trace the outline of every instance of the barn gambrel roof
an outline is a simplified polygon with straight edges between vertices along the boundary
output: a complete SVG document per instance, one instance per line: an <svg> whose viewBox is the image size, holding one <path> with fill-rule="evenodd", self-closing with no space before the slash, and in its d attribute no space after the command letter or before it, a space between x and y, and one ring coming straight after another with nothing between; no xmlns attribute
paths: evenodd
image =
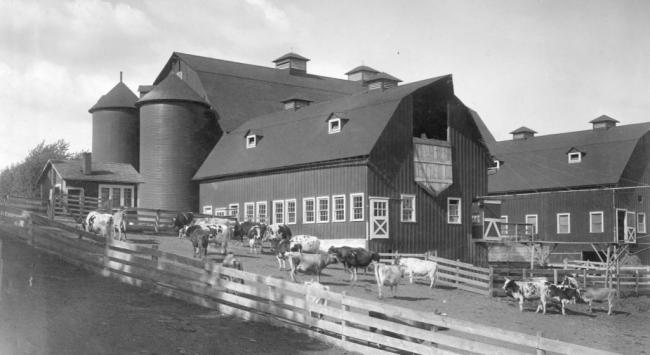
<svg viewBox="0 0 650 355"><path fill-rule="evenodd" d="M451 80L451 75L446 75L385 90L370 90L325 102L316 103L295 111L289 110L256 117L246 122L220 140L194 176L194 180L202 180L317 164L368 157L402 99L422 88ZM328 134L327 120L333 113L344 116L348 121L339 133ZM246 149L243 135L250 130L258 131L264 137L255 148Z"/></svg>
<svg viewBox="0 0 650 355"><path fill-rule="evenodd" d="M174 66L180 65L181 69L188 68L196 73L198 81L193 82L194 88L201 97L205 97L207 102L218 112L220 127L226 132L230 132L248 119L273 112L283 110L284 106L282 100L298 92L310 98L315 102L324 102L365 90L361 82L345 80L306 73L248 64L182 53L174 52L164 68L153 83L157 85L165 79Z"/></svg>
<svg viewBox="0 0 650 355"><path fill-rule="evenodd" d="M637 184L633 181L621 181L625 168L629 163L633 152L639 142L650 131L650 123L641 123L614 127L607 129L588 130L532 137L526 139L502 141L490 144L490 152L503 163L495 174L489 176L489 194L497 194L606 186L613 186L620 183ZM584 155L579 164L568 164L567 153L572 150L579 151Z"/></svg>

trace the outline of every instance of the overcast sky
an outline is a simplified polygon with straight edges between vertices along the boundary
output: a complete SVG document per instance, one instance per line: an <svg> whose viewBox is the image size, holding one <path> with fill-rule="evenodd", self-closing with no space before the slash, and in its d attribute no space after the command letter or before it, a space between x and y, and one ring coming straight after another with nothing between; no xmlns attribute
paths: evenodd
<svg viewBox="0 0 650 355"><path fill-rule="evenodd" d="M544 134L589 129L589 121L604 113L626 124L650 120L650 1L557 0L469 1L458 0L404 1L285 1L263 0L176 1L148 0L123 2L95 0L57 1L0 0L0 169L24 159L28 151L44 139L47 144L64 138L73 152L91 149L91 116L87 110L119 81L119 72L124 71L124 82L137 94L138 85L151 83L174 51L272 67L272 60L291 50L309 58L308 72L340 78L350 69L362 63L398 77L406 83L452 73L457 97L479 113L497 140L508 139L510 131L524 125Z"/></svg>

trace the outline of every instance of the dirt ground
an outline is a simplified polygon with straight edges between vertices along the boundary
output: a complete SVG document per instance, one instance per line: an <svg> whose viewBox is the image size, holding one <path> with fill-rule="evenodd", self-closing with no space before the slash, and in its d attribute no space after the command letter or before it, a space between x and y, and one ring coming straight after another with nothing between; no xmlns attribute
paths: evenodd
<svg viewBox="0 0 650 355"><path fill-rule="evenodd" d="M248 322L222 315L210 310L156 294L97 275L63 262L53 256L38 252L24 244L0 235L2 261L0 271L0 354L7 355L38 354L230 354L298 354L331 355L347 352L286 329L259 323Z"/></svg>
<svg viewBox="0 0 650 355"><path fill-rule="evenodd" d="M650 299L646 296L621 298L615 306L613 316L607 316L607 304L595 304L593 314L588 313L584 304L569 305L565 317L556 308L550 307L545 315L535 313L536 304L525 303L524 312L520 312L517 303L508 298L483 296L460 290L437 287L430 289L427 281L421 280L410 286L407 280L403 280L399 287L396 298L386 297L389 292L385 290L383 302L413 309L446 314L451 317L475 322L485 325L536 335L539 330L545 337L626 354L643 354L650 353ZM321 278L322 283L329 285L336 292L346 291L349 295L377 300L377 287L372 273L360 274L356 284L351 284L341 265L334 265L327 268ZM272 254L251 254L247 248L231 243L231 248L243 262L244 270L264 275L270 275L289 280L288 271L278 271L278 262ZM162 250L169 250L191 258L191 246L189 241L170 237L141 237L143 242L152 243L154 238ZM307 281L313 279L314 275L299 275L298 281ZM211 249L207 258L219 258L219 251Z"/></svg>

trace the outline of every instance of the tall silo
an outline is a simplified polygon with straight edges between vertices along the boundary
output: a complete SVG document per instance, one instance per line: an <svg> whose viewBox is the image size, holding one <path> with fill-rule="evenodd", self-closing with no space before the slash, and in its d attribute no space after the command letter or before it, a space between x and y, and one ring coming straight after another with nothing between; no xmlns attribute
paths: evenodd
<svg viewBox="0 0 650 355"><path fill-rule="evenodd" d="M94 161L106 162L130 163L137 171L139 167L139 122L138 113L135 104L138 99L136 95L121 81L106 94L102 96L94 106L88 110L92 115L92 152Z"/></svg>
<svg viewBox="0 0 650 355"><path fill-rule="evenodd" d="M171 74L135 104L140 110L140 172L145 183L139 186L139 207L181 211L198 211L198 184L190 180L221 136L221 132L217 125L216 118L208 103L176 75Z"/></svg>

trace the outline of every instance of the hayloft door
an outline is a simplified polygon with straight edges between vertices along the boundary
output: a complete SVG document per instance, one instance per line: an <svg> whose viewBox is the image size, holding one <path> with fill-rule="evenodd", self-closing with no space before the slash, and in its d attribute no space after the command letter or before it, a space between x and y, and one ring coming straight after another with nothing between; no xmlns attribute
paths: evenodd
<svg viewBox="0 0 650 355"><path fill-rule="evenodd" d="M370 239L385 239L389 238L389 225L388 198L371 197L369 200L370 210Z"/></svg>

